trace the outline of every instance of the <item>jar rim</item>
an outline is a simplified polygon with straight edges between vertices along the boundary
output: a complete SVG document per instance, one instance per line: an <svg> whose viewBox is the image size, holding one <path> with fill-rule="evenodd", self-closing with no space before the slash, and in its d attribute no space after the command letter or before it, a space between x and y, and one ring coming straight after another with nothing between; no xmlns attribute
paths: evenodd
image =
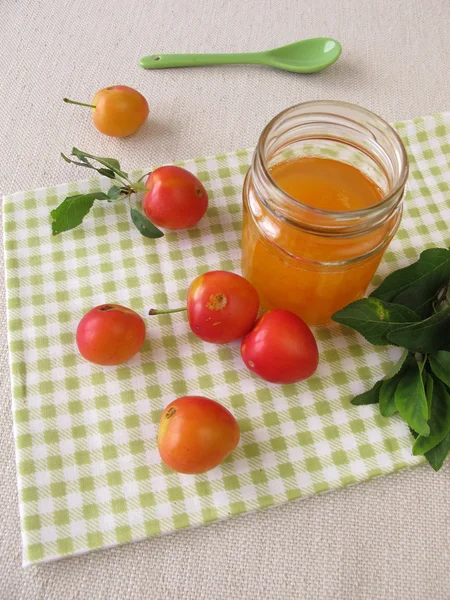
<svg viewBox="0 0 450 600"><path fill-rule="evenodd" d="M334 100L315 100L296 104L285 109L273 117L264 128L259 138L255 153L255 157L259 155L260 162L264 175L280 194L296 205L319 216L324 216L328 218L342 218L343 216L350 221L366 217L376 211L382 211L401 191L405 186L409 171L406 149L399 135L389 123L375 113L359 105L347 102ZM351 211L339 211L317 208L304 203L291 195L282 188L272 176L266 160L264 150L267 139L272 129L288 114L302 108L311 107L311 111L304 112L304 116L319 114L330 116L338 116L361 126L358 122L342 115L322 110L313 110L325 106L330 107L330 105L356 111L382 125L392 136L396 145L396 149L400 155L400 172L391 189L384 195L380 201L374 205Z"/></svg>

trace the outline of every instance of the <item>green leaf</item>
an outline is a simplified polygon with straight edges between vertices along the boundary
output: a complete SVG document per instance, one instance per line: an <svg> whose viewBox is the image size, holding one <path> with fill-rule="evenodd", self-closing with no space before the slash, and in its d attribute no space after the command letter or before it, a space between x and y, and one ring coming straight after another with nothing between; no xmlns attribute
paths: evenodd
<svg viewBox="0 0 450 600"><path fill-rule="evenodd" d="M432 311L433 302L440 287L450 279L450 250L443 248L431 248L422 252L418 261L407 267L398 270L389 275L375 291L369 296L388 302L399 304L410 308L422 318L429 317Z"/></svg>
<svg viewBox="0 0 450 600"><path fill-rule="evenodd" d="M450 397L443 383L438 379L433 380L432 375L428 375L428 379L434 382L426 386L430 385L432 395L431 406L431 414L428 422L430 430L429 435L425 437L421 435L417 438L413 446L413 455L419 455L424 454L433 448L443 440L450 431Z"/></svg>
<svg viewBox="0 0 450 600"><path fill-rule="evenodd" d="M395 394L398 384L402 377L399 373L393 377L387 380L383 381L380 391L379 400L380 409L380 413L385 417L389 417L397 412L397 407L395 403Z"/></svg>
<svg viewBox="0 0 450 600"><path fill-rule="evenodd" d="M363 405L374 404L378 402L379 395L379 391L382 385L382 381L377 381L372 388L356 396L351 400L351 404L358 406Z"/></svg>
<svg viewBox="0 0 450 600"><path fill-rule="evenodd" d="M115 173L111 169L103 168L98 168L93 165L84 157L80 157L81 162L75 161L69 158L62 153L60 153L61 157L67 162L79 166L92 169L98 172L98 173L111 179L115 179Z"/></svg>
<svg viewBox="0 0 450 600"><path fill-rule="evenodd" d="M114 170L120 171L121 168L120 167L119 161L117 159L111 158L101 157L101 160L111 168L116 169Z"/></svg>
<svg viewBox="0 0 450 600"><path fill-rule="evenodd" d="M144 236L148 238L159 238L164 236L164 233L160 230L154 225L138 210L132 207L131 206L130 211L131 219L136 227L140 232Z"/></svg>
<svg viewBox="0 0 450 600"><path fill-rule="evenodd" d="M52 234L56 235L62 232L70 230L76 227L82 223L84 217L88 214L96 199L103 200L109 198L102 192L94 192L86 194L77 194L67 197L56 209L52 210L50 214L52 218Z"/></svg>
<svg viewBox="0 0 450 600"><path fill-rule="evenodd" d="M393 364L386 375L384 379L389 379L391 378L398 373L403 366L404 365L409 353L406 349L404 349L400 358L397 362Z"/></svg>
<svg viewBox="0 0 450 600"><path fill-rule="evenodd" d="M383 380L379 395L380 413L385 417L389 417L397 412L397 408L395 404L395 392L399 382L402 378L406 368L412 364L411 361L414 357L409 357L407 361L408 353L405 349L400 359L391 369L388 376Z"/></svg>
<svg viewBox="0 0 450 600"><path fill-rule="evenodd" d="M98 173L111 179L115 179L115 174L112 170L104 168L101 168L97 169Z"/></svg>
<svg viewBox="0 0 450 600"><path fill-rule="evenodd" d="M424 380L425 391L427 400L428 410L428 420L430 419L431 415L432 400L433 396L434 383L434 379L426 371L422 372L422 377Z"/></svg>
<svg viewBox="0 0 450 600"><path fill-rule="evenodd" d="M450 432L440 443L429 451L425 453L425 457L435 471L439 471L443 464L450 451Z"/></svg>
<svg viewBox="0 0 450 600"><path fill-rule="evenodd" d="M68 163L73 164L98 171L98 168L91 164L86 158L81 158L81 162L71 159L62 153L60 153L60 156Z"/></svg>
<svg viewBox="0 0 450 600"><path fill-rule="evenodd" d="M112 171L120 177L127 179L128 178L128 174L121 170L119 162L115 158L100 157L86 153L74 147L73 146L71 154L83 161L86 161L87 158L93 159L107 168Z"/></svg>
<svg viewBox="0 0 450 600"><path fill-rule="evenodd" d="M337 322L350 327L362 334L370 343L377 345L386 345L392 343L388 338L389 333L403 327L407 324L416 322L420 319L412 310L406 307L385 302L376 298L366 298L352 303L347 306L333 315L332 319Z"/></svg>
<svg viewBox="0 0 450 600"><path fill-rule="evenodd" d="M397 363L392 366L386 378L375 383L372 388L360 394L353 398L354 399L350 402L354 405L362 405L373 404L381 402L380 395L380 391L386 380L390 379L398 373L404 363L407 356L408 356L408 352L405 350ZM380 407L380 412L382 412Z"/></svg>
<svg viewBox="0 0 450 600"><path fill-rule="evenodd" d="M400 414L406 423L415 431L421 435L426 436L430 434L430 428L427 422L428 416L428 406L421 374L419 367L414 358L410 358L408 363L396 388L395 393L395 404Z"/></svg>
<svg viewBox="0 0 450 600"><path fill-rule="evenodd" d="M408 351L404 350L398 362L396 362L389 372L387 376L385 377L380 390L380 413L385 417L391 417L397 412L397 408L395 404L395 391L405 370L410 363L411 357L407 360L408 355Z"/></svg>
<svg viewBox="0 0 450 600"><path fill-rule="evenodd" d="M391 330L387 335L389 342L406 348L411 352L415 352L427 354L435 352L439 350L450 350L450 307L447 307L427 319L401 327L396 330Z"/></svg>
<svg viewBox="0 0 450 600"><path fill-rule="evenodd" d="M440 351L435 354L430 354L428 357L429 363L434 374L437 377L448 387L450 388L450 352L446 351Z"/></svg>
<svg viewBox="0 0 450 600"><path fill-rule="evenodd" d="M80 163L71 159L61 152L60 155L62 157L65 162L78 165L79 166L86 166L90 168L95 168L91 166L93 165L86 164L84 160L82 163Z"/></svg>
<svg viewBox="0 0 450 600"><path fill-rule="evenodd" d="M121 196L121 188L118 186L113 186L108 190L107 195L110 200L116 200L120 198Z"/></svg>

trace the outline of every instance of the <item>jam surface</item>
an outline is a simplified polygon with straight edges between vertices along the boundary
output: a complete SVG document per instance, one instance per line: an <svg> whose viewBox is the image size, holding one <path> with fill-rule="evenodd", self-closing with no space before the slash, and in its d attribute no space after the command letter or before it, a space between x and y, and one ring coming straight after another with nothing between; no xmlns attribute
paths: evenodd
<svg viewBox="0 0 450 600"><path fill-rule="evenodd" d="M262 305L266 308L284 308L296 313L311 325L327 323L334 312L349 303L363 296L380 262L383 252L376 252L362 260L358 259L369 253L386 239L392 229L392 221L369 234L336 238L332 236L313 235L272 215L254 194L251 202L244 191L243 237L242 268L244 276L252 282L258 291ZM303 205L324 210L342 212L361 209L376 205L383 197L383 192L374 182L354 166L328 158L302 157L274 165L270 170L271 176L278 186Z"/></svg>

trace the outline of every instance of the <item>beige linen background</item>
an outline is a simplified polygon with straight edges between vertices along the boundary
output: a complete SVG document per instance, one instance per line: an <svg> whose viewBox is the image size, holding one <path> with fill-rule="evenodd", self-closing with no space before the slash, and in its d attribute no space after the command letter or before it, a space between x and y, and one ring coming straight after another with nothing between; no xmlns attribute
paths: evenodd
<svg viewBox="0 0 450 600"><path fill-rule="evenodd" d="M126 170L254 145L263 126L277 111L298 102L325 97L357 102L393 121L450 109L450 3L446 0L114 0L107 2L88 0L2 0L0 15L1 48L0 53L0 190L5 193L87 176L59 159L59 151L69 151L73 144L89 152L118 157ZM100 598L205 599L409 599L450 599L450 464L437 475L427 466L338 492L203 528L22 570L10 401L3 278L0 283L0 474L0 599L95 599ZM256 67L230 67L144 72L136 66L140 56L157 52L254 51L320 35L337 37L345 50L338 64L321 74L302 76ZM135 137L119 141L100 136L91 125L89 110L65 105L62 96L89 101L98 88L121 82L138 88L149 100L152 118Z"/></svg>

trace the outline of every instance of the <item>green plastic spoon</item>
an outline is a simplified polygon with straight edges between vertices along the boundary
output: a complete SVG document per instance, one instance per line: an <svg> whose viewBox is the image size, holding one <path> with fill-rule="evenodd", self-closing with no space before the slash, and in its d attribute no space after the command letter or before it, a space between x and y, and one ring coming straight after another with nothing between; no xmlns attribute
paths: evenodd
<svg viewBox="0 0 450 600"><path fill-rule="evenodd" d="M232 64L261 64L288 71L299 73L310 73L319 71L336 62L341 53L342 48L339 42L331 38L311 38L268 51L252 53L206 54L160 54L143 57L140 61L140 66L146 69L159 69L179 67Z"/></svg>

